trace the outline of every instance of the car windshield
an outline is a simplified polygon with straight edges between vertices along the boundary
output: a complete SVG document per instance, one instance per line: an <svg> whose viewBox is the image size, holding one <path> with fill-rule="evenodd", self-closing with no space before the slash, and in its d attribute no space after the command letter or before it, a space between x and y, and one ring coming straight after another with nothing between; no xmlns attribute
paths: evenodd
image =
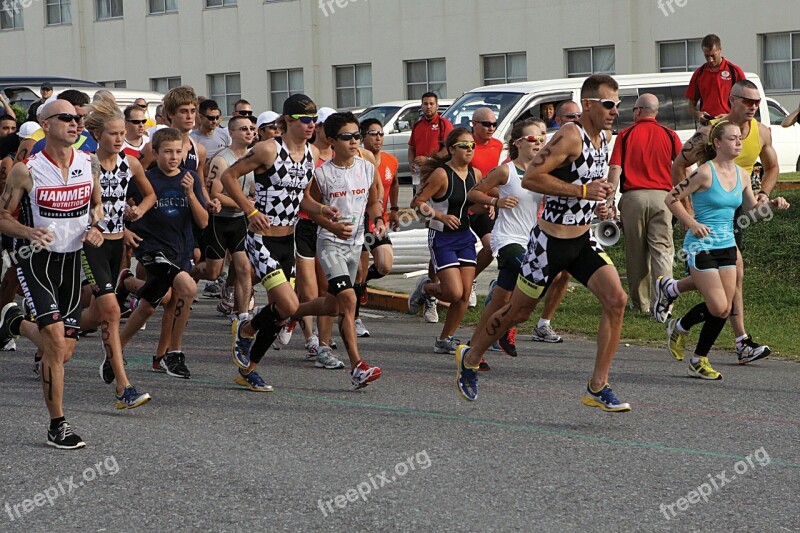
<svg viewBox="0 0 800 533"><path fill-rule="evenodd" d="M361 122L367 119L378 119L382 125L386 125L389 119L391 119L401 107L395 106L377 106L375 107L367 108L363 113L358 116L358 120Z"/></svg>
<svg viewBox="0 0 800 533"><path fill-rule="evenodd" d="M519 93L497 92L474 92L470 93L466 93L456 100L447 110L443 115L456 127L460 127L471 128L471 122L473 113L478 109L482 107L487 107L493 110L499 122L502 122L505 117L523 95Z"/></svg>

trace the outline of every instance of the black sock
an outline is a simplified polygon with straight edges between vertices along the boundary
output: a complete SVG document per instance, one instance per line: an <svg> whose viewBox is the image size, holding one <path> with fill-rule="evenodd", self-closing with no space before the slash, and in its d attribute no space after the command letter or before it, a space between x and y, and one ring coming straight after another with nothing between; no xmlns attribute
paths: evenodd
<svg viewBox="0 0 800 533"><path fill-rule="evenodd" d="M269 325L274 325L283 320L278 311L275 303L270 303L262 308L257 315L256 314L250 322L254 330L258 331Z"/></svg>
<svg viewBox="0 0 800 533"><path fill-rule="evenodd" d="M705 303L701 302L695 306L680 319L680 325L687 333L691 327L705 321L712 316L709 312Z"/></svg>
<svg viewBox="0 0 800 533"><path fill-rule="evenodd" d="M358 284L358 283L353 286L356 295L356 299L355 318L358 318L360 314L361 298L366 291L367 287L365 283L363 284Z"/></svg>
<svg viewBox="0 0 800 533"><path fill-rule="evenodd" d="M57 429L60 423L65 421L65 417L61 415L61 417L51 419L50 422L50 429L51 431Z"/></svg>
<svg viewBox="0 0 800 533"><path fill-rule="evenodd" d="M385 275L380 273L377 269L374 264L369 267L366 279L366 282L368 282L375 279L379 279L384 277Z"/></svg>
<svg viewBox="0 0 800 533"><path fill-rule="evenodd" d="M283 326L279 323L271 323L258 330L258 338L251 348L250 358L253 363L258 364L275 341Z"/></svg>
<svg viewBox="0 0 800 533"><path fill-rule="evenodd" d="M706 357L725 325L726 319L714 316L709 314L705 321L698 340L695 351L696 355Z"/></svg>

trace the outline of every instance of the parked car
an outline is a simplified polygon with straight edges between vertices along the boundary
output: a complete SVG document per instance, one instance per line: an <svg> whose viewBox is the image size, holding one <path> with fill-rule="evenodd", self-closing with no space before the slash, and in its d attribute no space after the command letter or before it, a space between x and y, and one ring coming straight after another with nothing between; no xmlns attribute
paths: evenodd
<svg viewBox="0 0 800 533"><path fill-rule="evenodd" d="M90 81L72 78L54 77L47 77L41 76L33 77L14 76L16 77L0 77L0 89L4 94L11 105L15 104L24 110L27 111L31 104L40 98L41 85L45 82L49 82L52 86L55 94L69 88L74 88L86 91L88 90L95 91L102 88L100 84Z"/></svg>
<svg viewBox="0 0 800 533"><path fill-rule="evenodd" d="M421 100L403 100L384 103L370 106L357 116L360 121L370 118L374 118L380 121L383 126L385 134L383 151L395 156L399 160L398 177L405 179L410 179L410 169L407 156L410 133L413 126L420 117L421 111ZM439 114L443 113L453 101L448 99L439 99Z"/></svg>
<svg viewBox="0 0 800 533"><path fill-rule="evenodd" d="M800 172L800 132L800 124L796 123L787 128L781 127L781 122L790 114L779 102L772 98L766 97L769 114L769 121L772 137L772 142L778 157L779 165L782 172L787 172L792 170ZM760 113L756 115L756 120L760 120Z"/></svg>
<svg viewBox="0 0 800 533"><path fill-rule="evenodd" d="M540 105L547 103L557 104L566 100L571 100L579 104L582 78L568 78L495 85L479 87L465 93L452 104L443 116L456 126L469 126L473 112L479 107L490 107L495 111L499 124L493 136L504 142L514 122L521 119L540 116ZM685 141L692 135L698 126L688 109L688 102L684 95L692 73L657 73L613 76L619 85L619 97L622 102L613 130L613 134L633 124L633 105L640 94L651 93L658 97L660 106L658 118L659 122L677 131L681 140ZM800 146L793 134L798 126L786 129L787 133L776 131L784 128L772 126L773 137L778 153L781 172L795 172L800 154ZM770 106L764 94L760 80L756 74L747 72L747 78L756 84L762 96L761 115L765 117L782 110L781 104ZM769 126L772 120L761 120ZM504 151L500 161L507 157ZM788 136L784 142L783 135Z"/></svg>

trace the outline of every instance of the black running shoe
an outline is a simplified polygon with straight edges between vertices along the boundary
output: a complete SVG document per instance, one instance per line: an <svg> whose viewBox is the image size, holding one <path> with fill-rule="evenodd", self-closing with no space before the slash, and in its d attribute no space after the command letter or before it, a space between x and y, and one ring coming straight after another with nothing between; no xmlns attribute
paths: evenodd
<svg viewBox="0 0 800 533"><path fill-rule="evenodd" d="M73 431L69 423L65 421L62 421L55 430L49 430L47 437L47 444L60 449L76 449L85 447L85 442L77 435Z"/></svg>
<svg viewBox="0 0 800 533"><path fill-rule="evenodd" d="M109 384L113 383L115 379L115 374L111 364L107 357L105 357L100 367L100 377L104 383Z"/></svg>
<svg viewBox="0 0 800 533"><path fill-rule="evenodd" d="M503 336L498 339L498 343L502 350L508 355L514 357L518 356L515 341L517 332L516 328L510 328Z"/></svg>
<svg viewBox="0 0 800 533"><path fill-rule="evenodd" d="M190 379L190 372L185 363L185 356L183 352L177 351L168 352L161 360L160 363L161 368L170 376L186 379Z"/></svg>
<svg viewBox="0 0 800 533"><path fill-rule="evenodd" d="M19 337L11 333L11 326L13 322L23 320L23 314L16 303L13 302L5 305L0 312L0 343L4 344L10 340Z"/></svg>

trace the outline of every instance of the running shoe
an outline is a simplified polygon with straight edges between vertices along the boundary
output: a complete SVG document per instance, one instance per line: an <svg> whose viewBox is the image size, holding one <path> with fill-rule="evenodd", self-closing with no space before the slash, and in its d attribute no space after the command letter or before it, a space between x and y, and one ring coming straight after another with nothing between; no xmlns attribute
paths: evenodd
<svg viewBox="0 0 800 533"><path fill-rule="evenodd" d="M345 367L344 363L334 356L332 350L328 347L323 345L319 347L316 353L315 368L334 369L340 369Z"/></svg>
<svg viewBox="0 0 800 533"><path fill-rule="evenodd" d="M476 292L477 284L477 280L473 280L470 294L468 302L468 308L472 309L477 306L477 296Z"/></svg>
<svg viewBox="0 0 800 533"><path fill-rule="evenodd" d="M12 323L23 320L23 314L16 303L12 302L5 305L0 312L0 343L6 344L10 340L16 339L18 336L11 333L11 327Z"/></svg>
<svg viewBox="0 0 800 533"><path fill-rule="evenodd" d="M366 306L368 301L368 288L365 286L363 291L360 296L359 300L361 306Z"/></svg>
<svg viewBox="0 0 800 533"><path fill-rule="evenodd" d="M666 278L663 276L659 276L656 285L656 297L653 306L653 317L660 323L665 323L671 316L674 302L677 298L669 295L667 288L673 280L670 278Z"/></svg>
<svg viewBox="0 0 800 533"><path fill-rule="evenodd" d="M619 401L613 392L609 384L605 384L599 392L592 392L590 382L587 386L585 395L581 400L584 405L594 407L598 407L604 411L609 412L626 412L631 410L630 404Z"/></svg>
<svg viewBox="0 0 800 533"><path fill-rule="evenodd" d="M365 387L370 383L381 377L381 369L378 367L371 367L362 360L361 360L351 372L351 381L353 389L354 390L360 389Z"/></svg>
<svg viewBox="0 0 800 533"><path fill-rule="evenodd" d="M218 281L208 281L205 286L202 294L204 298L218 298L221 296L222 288Z"/></svg>
<svg viewBox="0 0 800 533"><path fill-rule="evenodd" d="M190 379L190 372L185 363L185 356L183 352L179 351L171 351L166 353L159 363L161 367L169 376L186 379Z"/></svg>
<svg viewBox="0 0 800 533"><path fill-rule="evenodd" d="M38 357L37 354L34 354L34 361L33 370L36 377L39 378L39 377L41 373L41 367L42 365L41 358Z"/></svg>
<svg viewBox="0 0 800 533"><path fill-rule="evenodd" d="M234 294L232 290L226 292L227 287L224 288L223 293L215 309L223 316L228 316L233 313L234 303Z"/></svg>
<svg viewBox="0 0 800 533"><path fill-rule="evenodd" d="M250 351L254 339L249 337L242 336L241 329L248 321L241 321L237 318L231 325L232 340L231 347L231 354L234 364L241 369L247 369L250 364Z"/></svg>
<svg viewBox="0 0 800 533"><path fill-rule="evenodd" d="M423 304L424 309L423 312L423 316L424 320L428 323L438 323L439 317L437 306L438 301L435 297L429 296L431 297L425 297Z"/></svg>
<svg viewBox="0 0 800 533"><path fill-rule="evenodd" d="M516 335L517 331L515 327L513 327L505 332L503 336L497 341L501 349L508 355L513 357L517 357L518 353L516 347Z"/></svg>
<svg viewBox="0 0 800 533"><path fill-rule="evenodd" d="M165 356L153 356L152 360L151 371L158 373L166 373L165 369L161 366L161 362Z"/></svg>
<svg viewBox="0 0 800 533"><path fill-rule="evenodd" d="M151 396L147 393L139 393L132 385L128 384L125 388L121 396L116 396L116 400L115 405L116 409L132 409L140 406L151 400Z"/></svg>
<svg viewBox="0 0 800 533"><path fill-rule="evenodd" d="M253 370L246 374L245 375L241 369L239 369L234 380L237 384L255 392L271 392L274 390L272 386L266 384L257 372Z"/></svg>
<svg viewBox="0 0 800 533"><path fill-rule="evenodd" d="M316 334L312 334L305 342L306 358L307 360L315 358L320 345L318 336Z"/></svg>
<svg viewBox="0 0 800 533"><path fill-rule="evenodd" d="M107 384L113 383L115 379L115 374L111 364L107 357L104 357L103 361L100 366L100 376L103 382Z"/></svg>
<svg viewBox="0 0 800 533"><path fill-rule="evenodd" d="M452 336L450 336L444 339L436 339L434 346L434 353L445 354L455 354L456 350L459 345L460 341Z"/></svg>
<svg viewBox="0 0 800 533"><path fill-rule="evenodd" d="M5 344L0 349L2 351L16 351L16 344L15 339L12 338L7 340Z"/></svg>
<svg viewBox="0 0 800 533"><path fill-rule="evenodd" d="M456 388L463 398L468 401L473 401L477 398L478 390L477 382L478 381L476 368L468 368L465 364L467 354L470 348L468 345L459 345L456 350L455 357L457 369L456 376Z"/></svg>
<svg viewBox="0 0 800 533"><path fill-rule="evenodd" d="M539 327L538 325L534 330L531 340L536 342L555 343L559 343L563 342L563 338L555 333L555 332L549 324Z"/></svg>
<svg viewBox="0 0 800 533"><path fill-rule="evenodd" d="M55 430L48 430L47 439L47 445L62 449L76 449L85 447L85 442L77 435L73 431L70 425L67 421L62 421Z"/></svg>
<svg viewBox="0 0 800 533"><path fill-rule="evenodd" d="M490 282L489 286L489 290L484 300L484 310L489 305L492 299L494 290L495 290L497 284L497 280L493 278Z"/></svg>
<svg viewBox="0 0 800 533"><path fill-rule="evenodd" d="M426 276L422 276L418 281L415 288L409 296L408 301L409 314L415 315L418 313L420 306L423 302L425 297L424 289L424 285L431 280Z"/></svg>
<svg viewBox="0 0 800 533"><path fill-rule="evenodd" d="M772 352L767 345L761 345L752 340L751 336L747 335L742 341L736 343L736 352L740 366L766 357Z"/></svg>
<svg viewBox="0 0 800 533"><path fill-rule="evenodd" d="M277 341L283 346L287 345L290 341L292 336L293 331L297 324L297 320L289 320L281 329L277 337Z"/></svg>
<svg viewBox="0 0 800 533"><path fill-rule="evenodd" d="M722 380L722 375L711 367L710 363L707 357L698 357L698 362L694 363L690 361L688 372L688 376L708 380Z"/></svg>
<svg viewBox="0 0 800 533"><path fill-rule="evenodd" d="M357 318L355 321L355 328L357 337L361 338L370 337L370 333L365 327L361 319Z"/></svg>
<svg viewBox="0 0 800 533"><path fill-rule="evenodd" d="M126 307L125 304L129 291L124 287L124 282L127 278L135 276L129 268L124 268L119 273L116 282L114 291L121 310ZM128 309L128 316L132 310L133 309Z"/></svg>
<svg viewBox="0 0 800 533"><path fill-rule="evenodd" d="M671 319L667 324L666 332L667 331L668 348L673 357L678 361L682 361L684 359L685 345L685 333L681 333L677 328L678 319Z"/></svg>
<svg viewBox="0 0 800 533"><path fill-rule="evenodd" d="M336 339L331 338L330 345L329 343L330 348L334 350L338 350L338 346L335 340Z"/></svg>
<svg viewBox="0 0 800 533"><path fill-rule="evenodd" d="M481 362L480 360L478 371L489 371L492 369L491 368L488 363L484 358L481 358Z"/></svg>
<svg viewBox="0 0 800 533"><path fill-rule="evenodd" d="M492 351L502 351L502 349L498 341L494 341L490 347L489 350Z"/></svg>

